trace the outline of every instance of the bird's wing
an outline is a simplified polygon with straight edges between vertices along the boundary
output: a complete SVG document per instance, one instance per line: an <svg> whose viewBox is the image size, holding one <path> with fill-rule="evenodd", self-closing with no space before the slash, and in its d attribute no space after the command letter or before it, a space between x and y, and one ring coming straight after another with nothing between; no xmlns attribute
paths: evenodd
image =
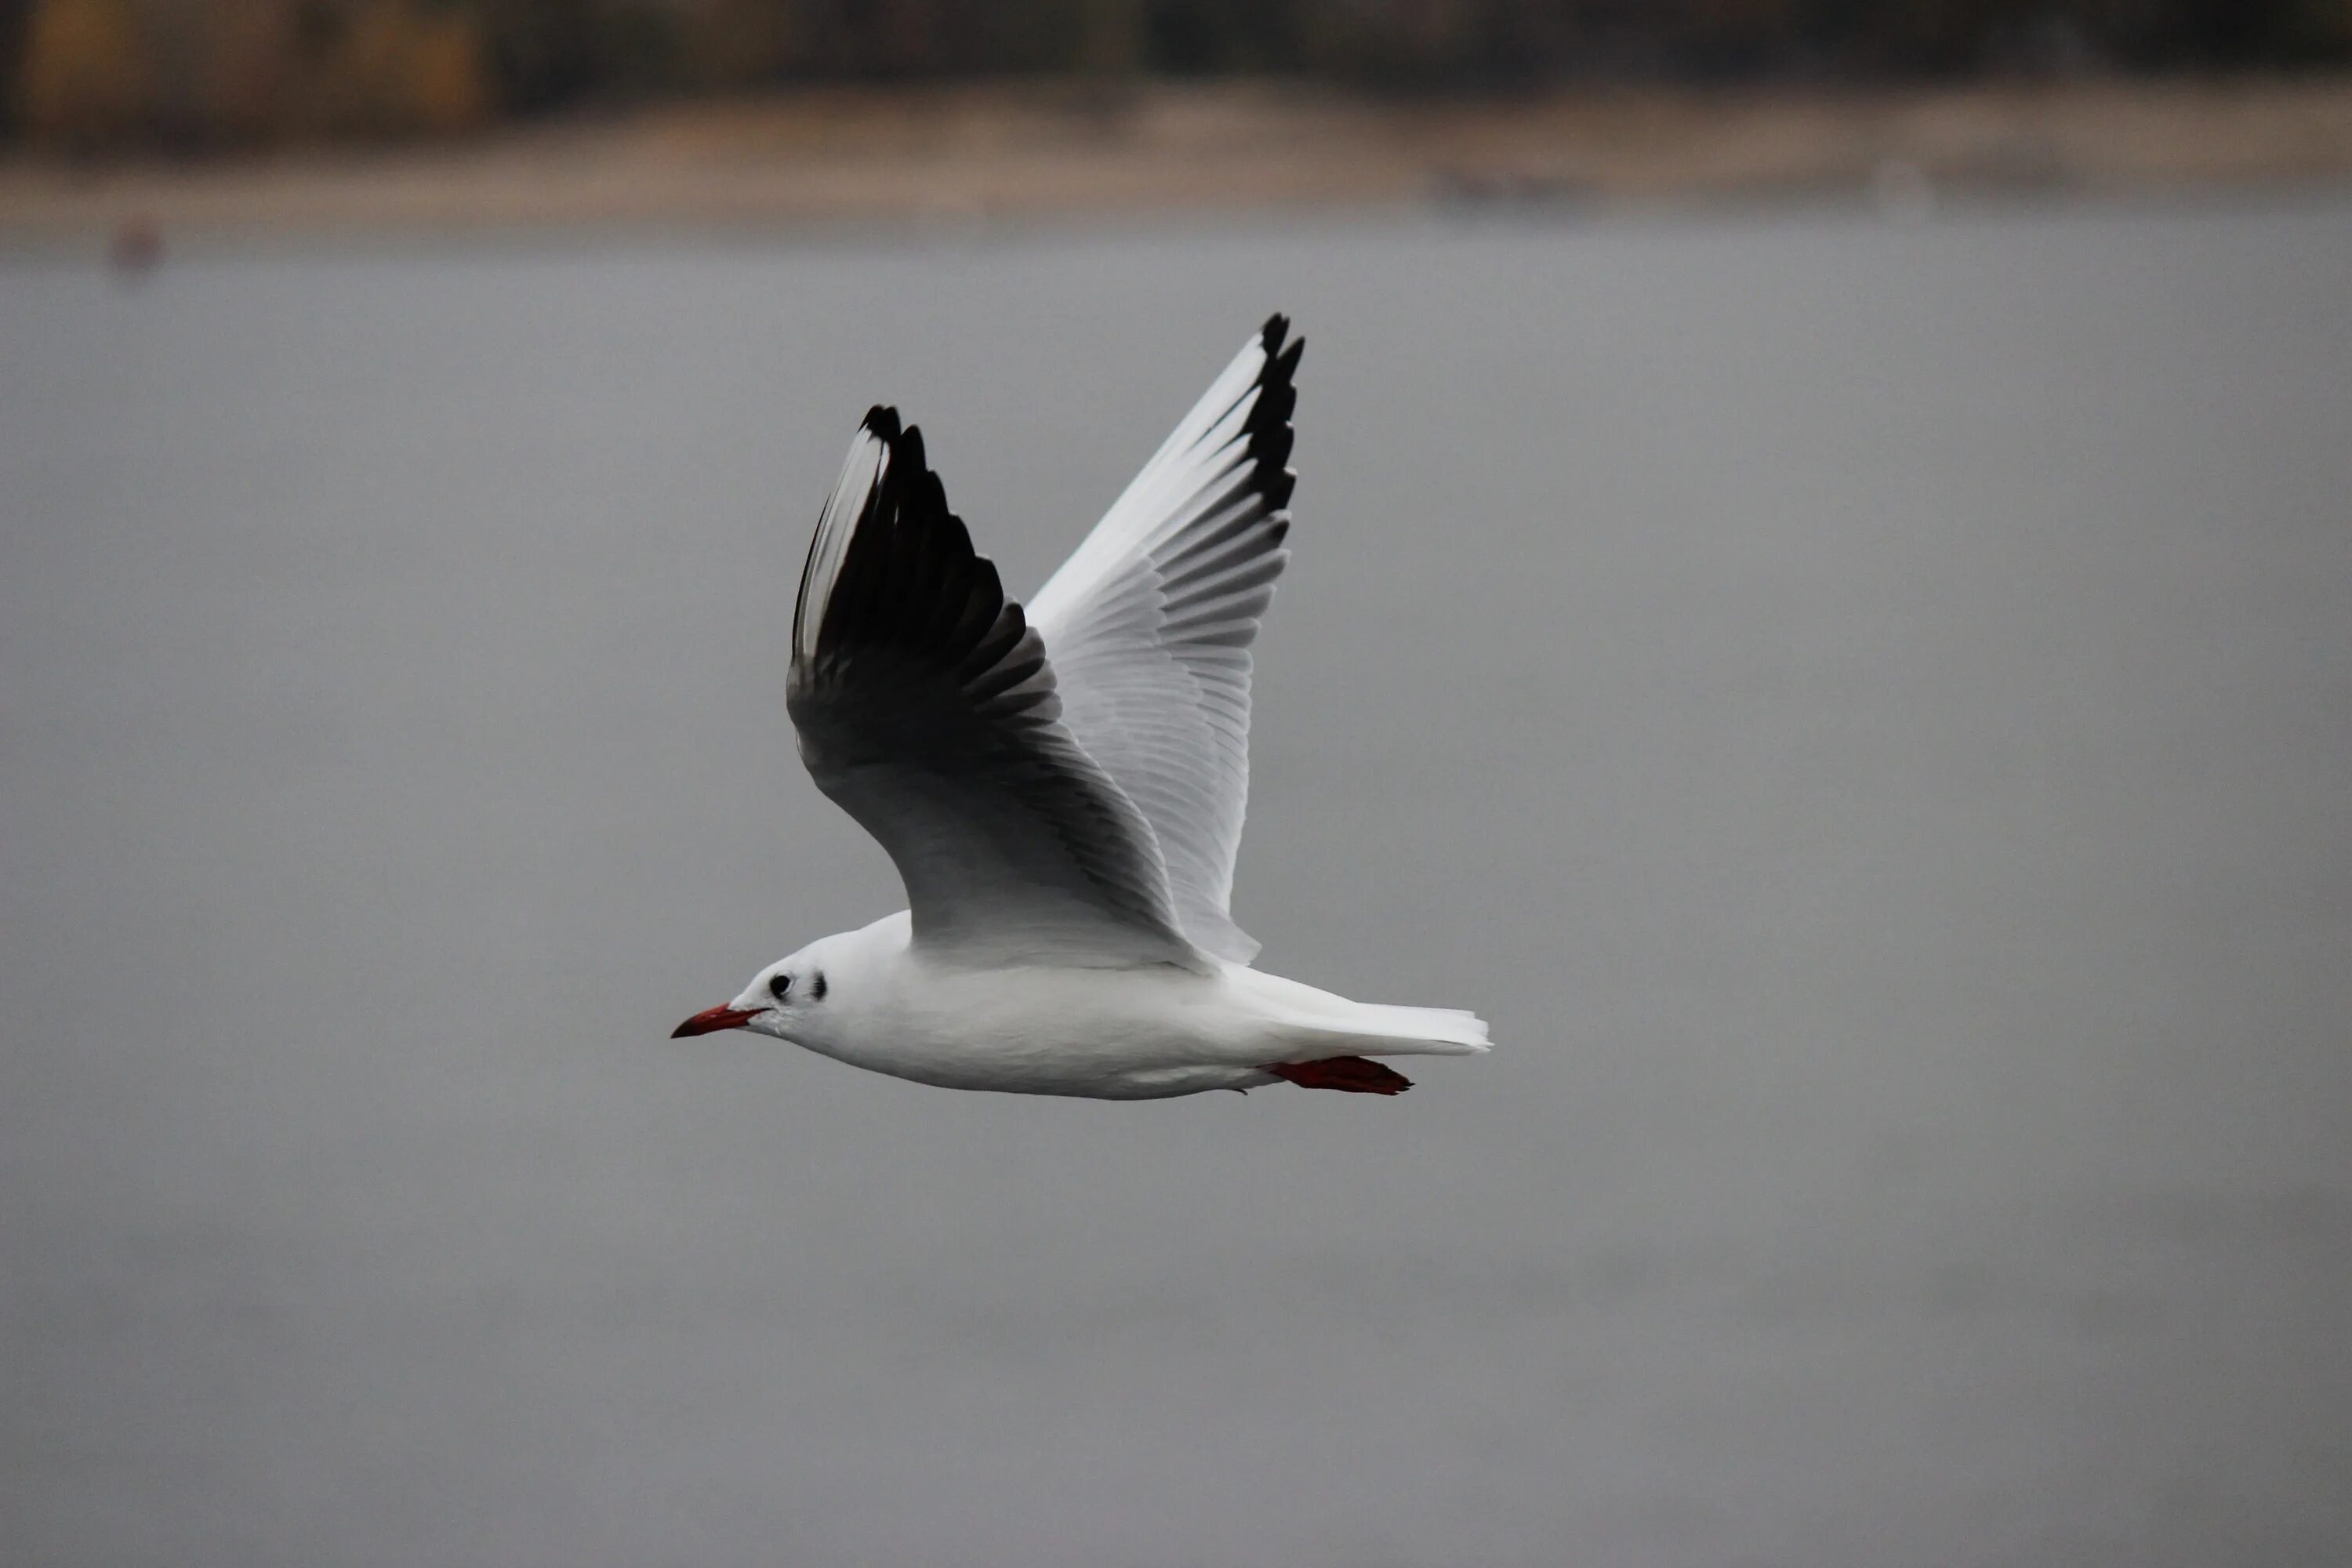
<svg viewBox="0 0 2352 1568"><path fill-rule="evenodd" d="M884 845L905 883L919 947L971 963L1035 961L1093 965L1203 962L1180 933L1159 848L1147 820L1066 728L1044 645L948 505L940 479L927 468L919 430L901 427L894 409L868 414L818 521L796 601L787 702L803 759L817 784Z"/></svg>
<svg viewBox="0 0 2352 1568"><path fill-rule="evenodd" d="M1258 948L1228 914L1234 870L1246 808L1252 645L1286 559L1294 379L1304 341L1286 341L1289 322L1276 314L1241 352L1032 603L1031 618L1056 665L1067 727L1150 821L1160 845L1177 918L1186 937L1205 952L1245 964Z"/></svg>

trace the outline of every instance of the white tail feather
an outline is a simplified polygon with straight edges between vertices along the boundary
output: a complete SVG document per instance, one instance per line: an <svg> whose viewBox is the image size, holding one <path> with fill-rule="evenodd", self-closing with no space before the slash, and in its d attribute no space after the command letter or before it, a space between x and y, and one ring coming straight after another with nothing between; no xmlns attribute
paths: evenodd
<svg viewBox="0 0 2352 1568"><path fill-rule="evenodd" d="M1362 1055L1464 1055L1486 1053L1491 1048L1486 1022L1467 1010L1399 1005L1359 1004L1357 1017L1349 1024L1347 1033L1359 1042Z"/></svg>
<svg viewBox="0 0 2352 1568"><path fill-rule="evenodd" d="M1228 983L1250 995L1265 1012L1317 1047L1341 1046L1349 1053L1371 1056L1482 1054L1491 1049L1486 1022L1465 1010L1361 1003L1263 972L1230 965L1224 970Z"/></svg>

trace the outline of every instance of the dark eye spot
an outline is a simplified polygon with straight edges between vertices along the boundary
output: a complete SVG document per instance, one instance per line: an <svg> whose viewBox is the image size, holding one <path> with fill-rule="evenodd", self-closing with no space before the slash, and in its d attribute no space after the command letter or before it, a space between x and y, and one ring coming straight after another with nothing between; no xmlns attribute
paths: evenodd
<svg viewBox="0 0 2352 1568"><path fill-rule="evenodd" d="M824 978L821 973L814 977L809 994L813 1000L823 1000L826 994L827 985Z"/></svg>
<svg viewBox="0 0 2352 1568"><path fill-rule="evenodd" d="M772 996L780 1002L786 1000L792 983L792 977L788 974L779 974L772 977L769 984L768 989Z"/></svg>

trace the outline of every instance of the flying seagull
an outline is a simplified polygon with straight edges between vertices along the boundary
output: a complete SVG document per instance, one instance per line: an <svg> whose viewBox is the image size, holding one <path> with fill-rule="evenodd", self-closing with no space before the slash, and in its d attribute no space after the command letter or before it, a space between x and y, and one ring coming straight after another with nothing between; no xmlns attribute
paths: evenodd
<svg viewBox="0 0 2352 1568"><path fill-rule="evenodd" d="M795 602L786 706L816 785L880 841L905 883L909 910L819 941L761 971L735 1000L688 1017L673 1038L739 1027L778 1037L856 1067L943 1087L1130 1100L1276 1083L1392 1096L1410 1081L1372 1057L1485 1053L1487 1026L1470 1012L1360 1003L1250 968L1256 947L1227 912L1246 795L1251 647L1286 559L1294 379L1303 346L1277 314L1246 345L1024 613L949 507L919 432L887 406L868 412L820 516Z"/></svg>

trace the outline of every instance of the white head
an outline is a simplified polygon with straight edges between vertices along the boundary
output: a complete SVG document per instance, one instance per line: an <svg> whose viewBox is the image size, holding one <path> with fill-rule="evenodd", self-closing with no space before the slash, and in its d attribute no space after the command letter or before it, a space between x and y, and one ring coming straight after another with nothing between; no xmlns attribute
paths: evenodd
<svg viewBox="0 0 2352 1568"><path fill-rule="evenodd" d="M735 1028L748 1029L789 1041L805 1040L833 989L822 952L828 944L821 941L761 971L742 993L730 1003L698 1013L677 1026L673 1039Z"/></svg>
<svg viewBox="0 0 2352 1568"><path fill-rule="evenodd" d="M890 967L908 946L909 917L902 911L858 930L828 936L761 970L734 1001L693 1016L673 1032L674 1038L742 1027L824 1052L854 1025L849 1015L861 1001L870 1009L876 997L888 990Z"/></svg>

